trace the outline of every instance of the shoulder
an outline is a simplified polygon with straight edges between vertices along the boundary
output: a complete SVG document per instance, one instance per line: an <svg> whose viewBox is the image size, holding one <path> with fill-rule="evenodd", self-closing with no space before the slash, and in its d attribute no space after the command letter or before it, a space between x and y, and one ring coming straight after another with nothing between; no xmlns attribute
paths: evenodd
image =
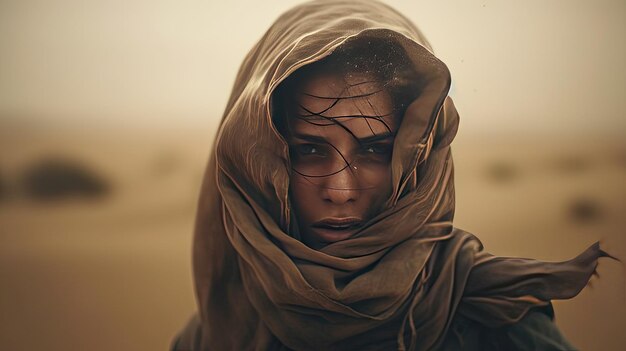
<svg viewBox="0 0 626 351"><path fill-rule="evenodd" d="M576 350L565 338L555 324L552 318L546 314L538 311L531 311L519 322L505 328L504 332L508 341L518 349L523 350Z"/></svg>
<svg viewBox="0 0 626 351"><path fill-rule="evenodd" d="M454 321L444 342L442 350L547 350L577 350L574 346L570 344L553 321L554 315L551 305L541 309L531 309L519 322L499 328L488 328L471 321L460 318Z"/></svg>

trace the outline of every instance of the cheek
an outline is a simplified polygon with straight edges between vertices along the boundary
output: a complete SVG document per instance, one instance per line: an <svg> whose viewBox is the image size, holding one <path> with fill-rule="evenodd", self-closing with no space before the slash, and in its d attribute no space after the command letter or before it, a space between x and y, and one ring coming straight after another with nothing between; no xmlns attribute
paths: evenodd
<svg viewBox="0 0 626 351"><path fill-rule="evenodd" d="M308 182L299 175L290 177L290 191L292 204L297 215L305 221L312 213L315 202L315 195L319 192L319 188Z"/></svg>
<svg viewBox="0 0 626 351"><path fill-rule="evenodd" d="M360 181L361 186L365 188L377 188L379 192L391 187L391 168L390 163L372 163L368 164L359 164L358 174Z"/></svg>
<svg viewBox="0 0 626 351"><path fill-rule="evenodd" d="M382 209L381 207L391 195L392 191L392 182L391 171L390 167L386 167L377 170L377 172L372 172L369 176L369 181L371 185L371 189L368 191L369 197L369 201L371 205L370 210L376 212Z"/></svg>

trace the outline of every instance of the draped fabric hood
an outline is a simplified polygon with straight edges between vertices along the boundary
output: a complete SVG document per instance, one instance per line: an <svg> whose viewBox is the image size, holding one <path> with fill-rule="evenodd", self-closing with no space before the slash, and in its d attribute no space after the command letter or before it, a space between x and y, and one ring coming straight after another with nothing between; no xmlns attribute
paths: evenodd
<svg viewBox="0 0 626 351"><path fill-rule="evenodd" d="M460 315L490 327L517 322L531 307L546 305L552 299L573 297L585 286L603 253L597 244L573 260L562 263L548 263L527 259L499 258L485 252L476 236L452 226L455 206L451 147L460 119L448 94L451 79L446 65L438 59L419 30L398 12L377 1L309 1L281 15L253 48L242 63L222 119L206 170L199 201L193 247L193 269L201 326L197 350L303 350L394 349L429 350L440 346L455 316ZM332 54L337 47L370 38L394 43L405 50L419 79L416 97L405 111L395 141L391 166L393 190L384 210L355 236L314 251L292 235L297 218L289 203L289 147L272 122L272 94L280 83L299 68Z"/></svg>

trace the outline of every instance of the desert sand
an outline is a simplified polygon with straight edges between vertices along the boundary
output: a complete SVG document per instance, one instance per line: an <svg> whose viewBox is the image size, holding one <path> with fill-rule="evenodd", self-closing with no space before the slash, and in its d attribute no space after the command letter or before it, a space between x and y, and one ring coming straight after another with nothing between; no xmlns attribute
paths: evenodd
<svg viewBox="0 0 626 351"><path fill-rule="evenodd" d="M59 131L6 133L1 140L0 174L8 190L0 200L0 341L3 350L76 350L111 351L164 350L195 309L191 264L191 239L196 199L213 135L192 130L148 131ZM510 136L484 137L459 135L453 145L457 202L455 225L479 236L488 251L501 256L531 257L550 261L570 259L597 240L615 256L626 258L624 230L626 223L626 144L618 138L551 138ZM575 346L585 350L619 350L626 342L626 299L624 267L620 264L603 258L598 269L600 276L575 299L554 302L558 325ZM51 156L71 158L92 169L109 182L111 191L100 199L76 198L61 200L39 201L27 196L20 183L20 174L32 164Z"/></svg>

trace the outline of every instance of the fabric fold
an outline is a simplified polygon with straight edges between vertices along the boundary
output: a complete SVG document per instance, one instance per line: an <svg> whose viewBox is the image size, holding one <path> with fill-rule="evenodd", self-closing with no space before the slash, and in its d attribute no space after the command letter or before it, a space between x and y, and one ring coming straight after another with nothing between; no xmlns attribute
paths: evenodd
<svg viewBox="0 0 626 351"><path fill-rule="evenodd" d="M193 335L196 350L311 350L386 349L431 350L441 346L457 314L488 327L518 322L531 308L548 305L551 299L573 297L584 287L596 267L598 258L606 255L596 244L571 261L556 263L492 256L484 252L477 237L453 226L455 204L453 159L450 146L458 130L459 116L448 93L451 80L448 68L436 57L421 32L402 15L378 1L321 0L304 3L279 17L246 57L241 66L222 119L206 171L198 205L193 252L194 279L200 318L200 332ZM315 251L302 243L294 232L296 217L289 202L289 148L272 121L273 93L279 85L299 68L333 54L338 47L359 44L377 51L391 45L402 49L410 60L413 99L402 119L394 145L392 163L393 192L385 208L355 236Z"/></svg>

